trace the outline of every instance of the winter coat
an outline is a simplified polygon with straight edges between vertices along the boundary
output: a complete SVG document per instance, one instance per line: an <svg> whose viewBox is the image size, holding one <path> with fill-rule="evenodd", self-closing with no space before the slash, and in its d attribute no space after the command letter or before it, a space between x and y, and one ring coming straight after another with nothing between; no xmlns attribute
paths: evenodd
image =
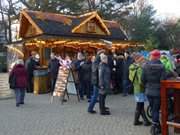
<svg viewBox="0 0 180 135"><path fill-rule="evenodd" d="M99 93L104 94L110 89L110 85L111 75L111 71L108 65L109 64L101 63L100 62L99 69L99 85L100 89Z"/></svg>
<svg viewBox="0 0 180 135"><path fill-rule="evenodd" d="M152 60L154 61L150 61L144 65L142 75L142 80L143 84L145 87L145 91L146 95L157 97L161 96L160 95L161 80L165 80L166 78L166 73L165 68L161 62L160 60Z"/></svg>
<svg viewBox="0 0 180 135"><path fill-rule="evenodd" d="M27 60L25 64L26 69L28 73L28 77L31 78L33 77L33 72L36 68L37 65L38 67L38 63L31 57L28 59Z"/></svg>
<svg viewBox="0 0 180 135"><path fill-rule="evenodd" d="M98 87L99 82L98 84L99 80L98 77L99 79L98 74L98 70L100 62L100 57L101 56L97 55L95 60L92 64L92 65L91 69L92 68L91 72L92 70L91 77L91 81L92 85L94 85Z"/></svg>
<svg viewBox="0 0 180 135"><path fill-rule="evenodd" d="M57 78L58 73L60 65L59 60L55 58L53 60L52 58L49 62L48 67L50 74L52 78Z"/></svg>
<svg viewBox="0 0 180 135"><path fill-rule="evenodd" d="M76 68L76 65L75 65L77 61L75 59L73 62L72 60L71 66L74 79L75 83L78 84L79 83L79 79L78 72Z"/></svg>
<svg viewBox="0 0 180 135"><path fill-rule="evenodd" d="M20 64L16 64L18 65L15 65L10 73L10 76L15 76L15 78L16 84L15 82L16 86L15 84L15 89L18 88L23 88L23 89L27 88L27 70L26 70L24 65Z"/></svg>
<svg viewBox="0 0 180 135"><path fill-rule="evenodd" d="M82 82L83 80L83 72L81 63L85 62L83 61L85 60L78 60L74 62L74 65L76 70L78 74L79 81Z"/></svg>
<svg viewBox="0 0 180 135"><path fill-rule="evenodd" d="M91 65L92 67L91 61L85 61L85 63L81 66L82 80L82 81L86 81L91 82Z"/></svg>
<svg viewBox="0 0 180 135"><path fill-rule="evenodd" d="M133 64L134 61L129 55L127 59L124 59L123 66L123 79L125 80L129 80L129 67L132 63Z"/></svg>
<svg viewBox="0 0 180 135"><path fill-rule="evenodd" d="M164 56L160 58L161 63L164 65L166 71L169 72L173 71L173 66L171 62L168 57Z"/></svg>
<svg viewBox="0 0 180 135"><path fill-rule="evenodd" d="M180 62L178 63L177 61L176 66L176 71L180 77Z"/></svg>
<svg viewBox="0 0 180 135"><path fill-rule="evenodd" d="M116 66L116 70L117 74L116 73L117 79L117 80L121 82L122 81L123 73L123 58L117 58L116 62L117 62Z"/></svg>
<svg viewBox="0 0 180 135"><path fill-rule="evenodd" d="M140 65L136 64L131 64L129 68L129 80L133 83L134 89L134 94L144 93L144 88L142 84L141 78L142 72L142 67Z"/></svg>

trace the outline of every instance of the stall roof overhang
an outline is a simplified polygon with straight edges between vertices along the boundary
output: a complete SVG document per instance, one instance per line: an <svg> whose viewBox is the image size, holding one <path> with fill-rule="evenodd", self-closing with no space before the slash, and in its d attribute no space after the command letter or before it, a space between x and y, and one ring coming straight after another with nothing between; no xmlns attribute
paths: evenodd
<svg viewBox="0 0 180 135"><path fill-rule="evenodd" d="M97 12L92 12L85 14L77 16L71 16L59 14L42 12L41 11L37 11L23 10L20 15L20 27L19 36L24 39L31 37L39 36L42 35L46 35L64 37L74 37L100 39L104 39L112 41L115 40L127 40L127 38L125 34L118 23L114 21L103 20L98 14ZM91 21L93 19L95 20L97 24L96 25L102 30L104 34L90 33L84 33L78 32L78 28L79 29L89 21ZM28 36L27 33L31 33Z"/></svg>
<svg viewBox="0 0 180 135"><path fill-rule="evenodd" d="M96 48L113 49L120 49L130 47L141 47L145 46L141 43L137 41L114 41L110 43L107 42L102 40L87 39L79 38L63 38L48 36L39 36L37 37L32 39L32 38L24 40L22 41L26 44L23 44L30 47L37 46L37 47L41 46L54 48L55 47L70 47L78 49L79 48L86 48L91 47Z"/></svg>

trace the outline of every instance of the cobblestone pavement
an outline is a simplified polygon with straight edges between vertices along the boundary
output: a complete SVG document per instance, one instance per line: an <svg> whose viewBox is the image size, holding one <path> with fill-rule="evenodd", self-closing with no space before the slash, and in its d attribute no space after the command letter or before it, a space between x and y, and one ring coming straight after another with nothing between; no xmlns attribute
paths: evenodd
<svg viewBox="0 0 180 135"><path fill-rule="evenodd" d="M50 96L46 94L47 95L41 95L35 96L31 94L26 94L25 104L19 108L15 107L15 99L1 100L0 103L0 135L149 135L149 127L140 126L138 127L133 126L134 106L134 100L132 96L127 97L123 97L120 95L112 95L107 98L107 106L109 106L111 110L112 115L108 116L102 116L98 114L88 114L86 110L88 105L87 101L83 101L79 103L78 102L75 96L71 96L69 101L63 105L61 105L57 97L51 105L50 100ZM98 111L98 106L96 106L96 110Z"/></svg>

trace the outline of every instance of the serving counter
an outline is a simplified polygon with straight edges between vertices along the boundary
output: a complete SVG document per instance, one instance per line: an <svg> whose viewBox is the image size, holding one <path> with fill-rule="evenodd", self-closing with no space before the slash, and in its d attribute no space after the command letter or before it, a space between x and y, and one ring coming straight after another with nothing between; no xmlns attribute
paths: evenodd
<svg viewBox="0 0 180 135"><path fill-rule="evenodd" d="M35 71L34 69L34 94L40 94L47 93L49 92L48 87L48 71L47 67L38 67L38 69L37 67Z"/></svg>

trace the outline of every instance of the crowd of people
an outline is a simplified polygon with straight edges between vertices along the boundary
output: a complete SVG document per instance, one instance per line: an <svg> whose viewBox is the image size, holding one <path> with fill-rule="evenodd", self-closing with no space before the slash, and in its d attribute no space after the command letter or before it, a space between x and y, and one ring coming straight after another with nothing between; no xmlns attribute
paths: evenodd
<svg viewBox="0 0 180 135"><path fill-rule="evenodd" d="M82 52L78 52L77 56L78 57L72 60L67 54L64 59L56 54L51 52L51 58L49 61L48 70L50 75L51 81L51 93L55 92L54 91L59 69L62 66L69 69L70 67L72 70L76 88L78 90L79 94L81 100L85 100L85 96L89 103L87 110L90 114L95 114L96 112L94 109L96 103L99 102L99 111L101 115L110 115L110 108L106 106L106 97L108 93L112 93L116 94L121 93L125 97L134 92L135 101L136 103L134 119L134 125L143 125L148 126L152 124L150 133L153 135L158 135L161 131L159 119L160 101L160 81L169 78L174 77L178 77L180 74L180 54L177 55L173 60L168 57L166 53L162 53L158 50L151 51L148 59L141 54L137 52L131 54L127 51L123 52L113 52L109 54L104 50L100 48L95 56L89 55ZM36 52L32 52L30 58L26 61L25 66L22 59L19 59L16 64L13 68L10 74L10 83L15 90L16 98L16 105L17 107L25 102L24 101L25 91L27 87L27 92L33 92L33 72L38 65L39 67L38 56ZM148 120L145 112L144 105L144 101L149 101L150 106L152 109L152 123ZM139 119L141 115L143 119L142 123ZM13 83L12 83L15 79L15 87ZM16 76L14 80L14 76Z"/></svg>

